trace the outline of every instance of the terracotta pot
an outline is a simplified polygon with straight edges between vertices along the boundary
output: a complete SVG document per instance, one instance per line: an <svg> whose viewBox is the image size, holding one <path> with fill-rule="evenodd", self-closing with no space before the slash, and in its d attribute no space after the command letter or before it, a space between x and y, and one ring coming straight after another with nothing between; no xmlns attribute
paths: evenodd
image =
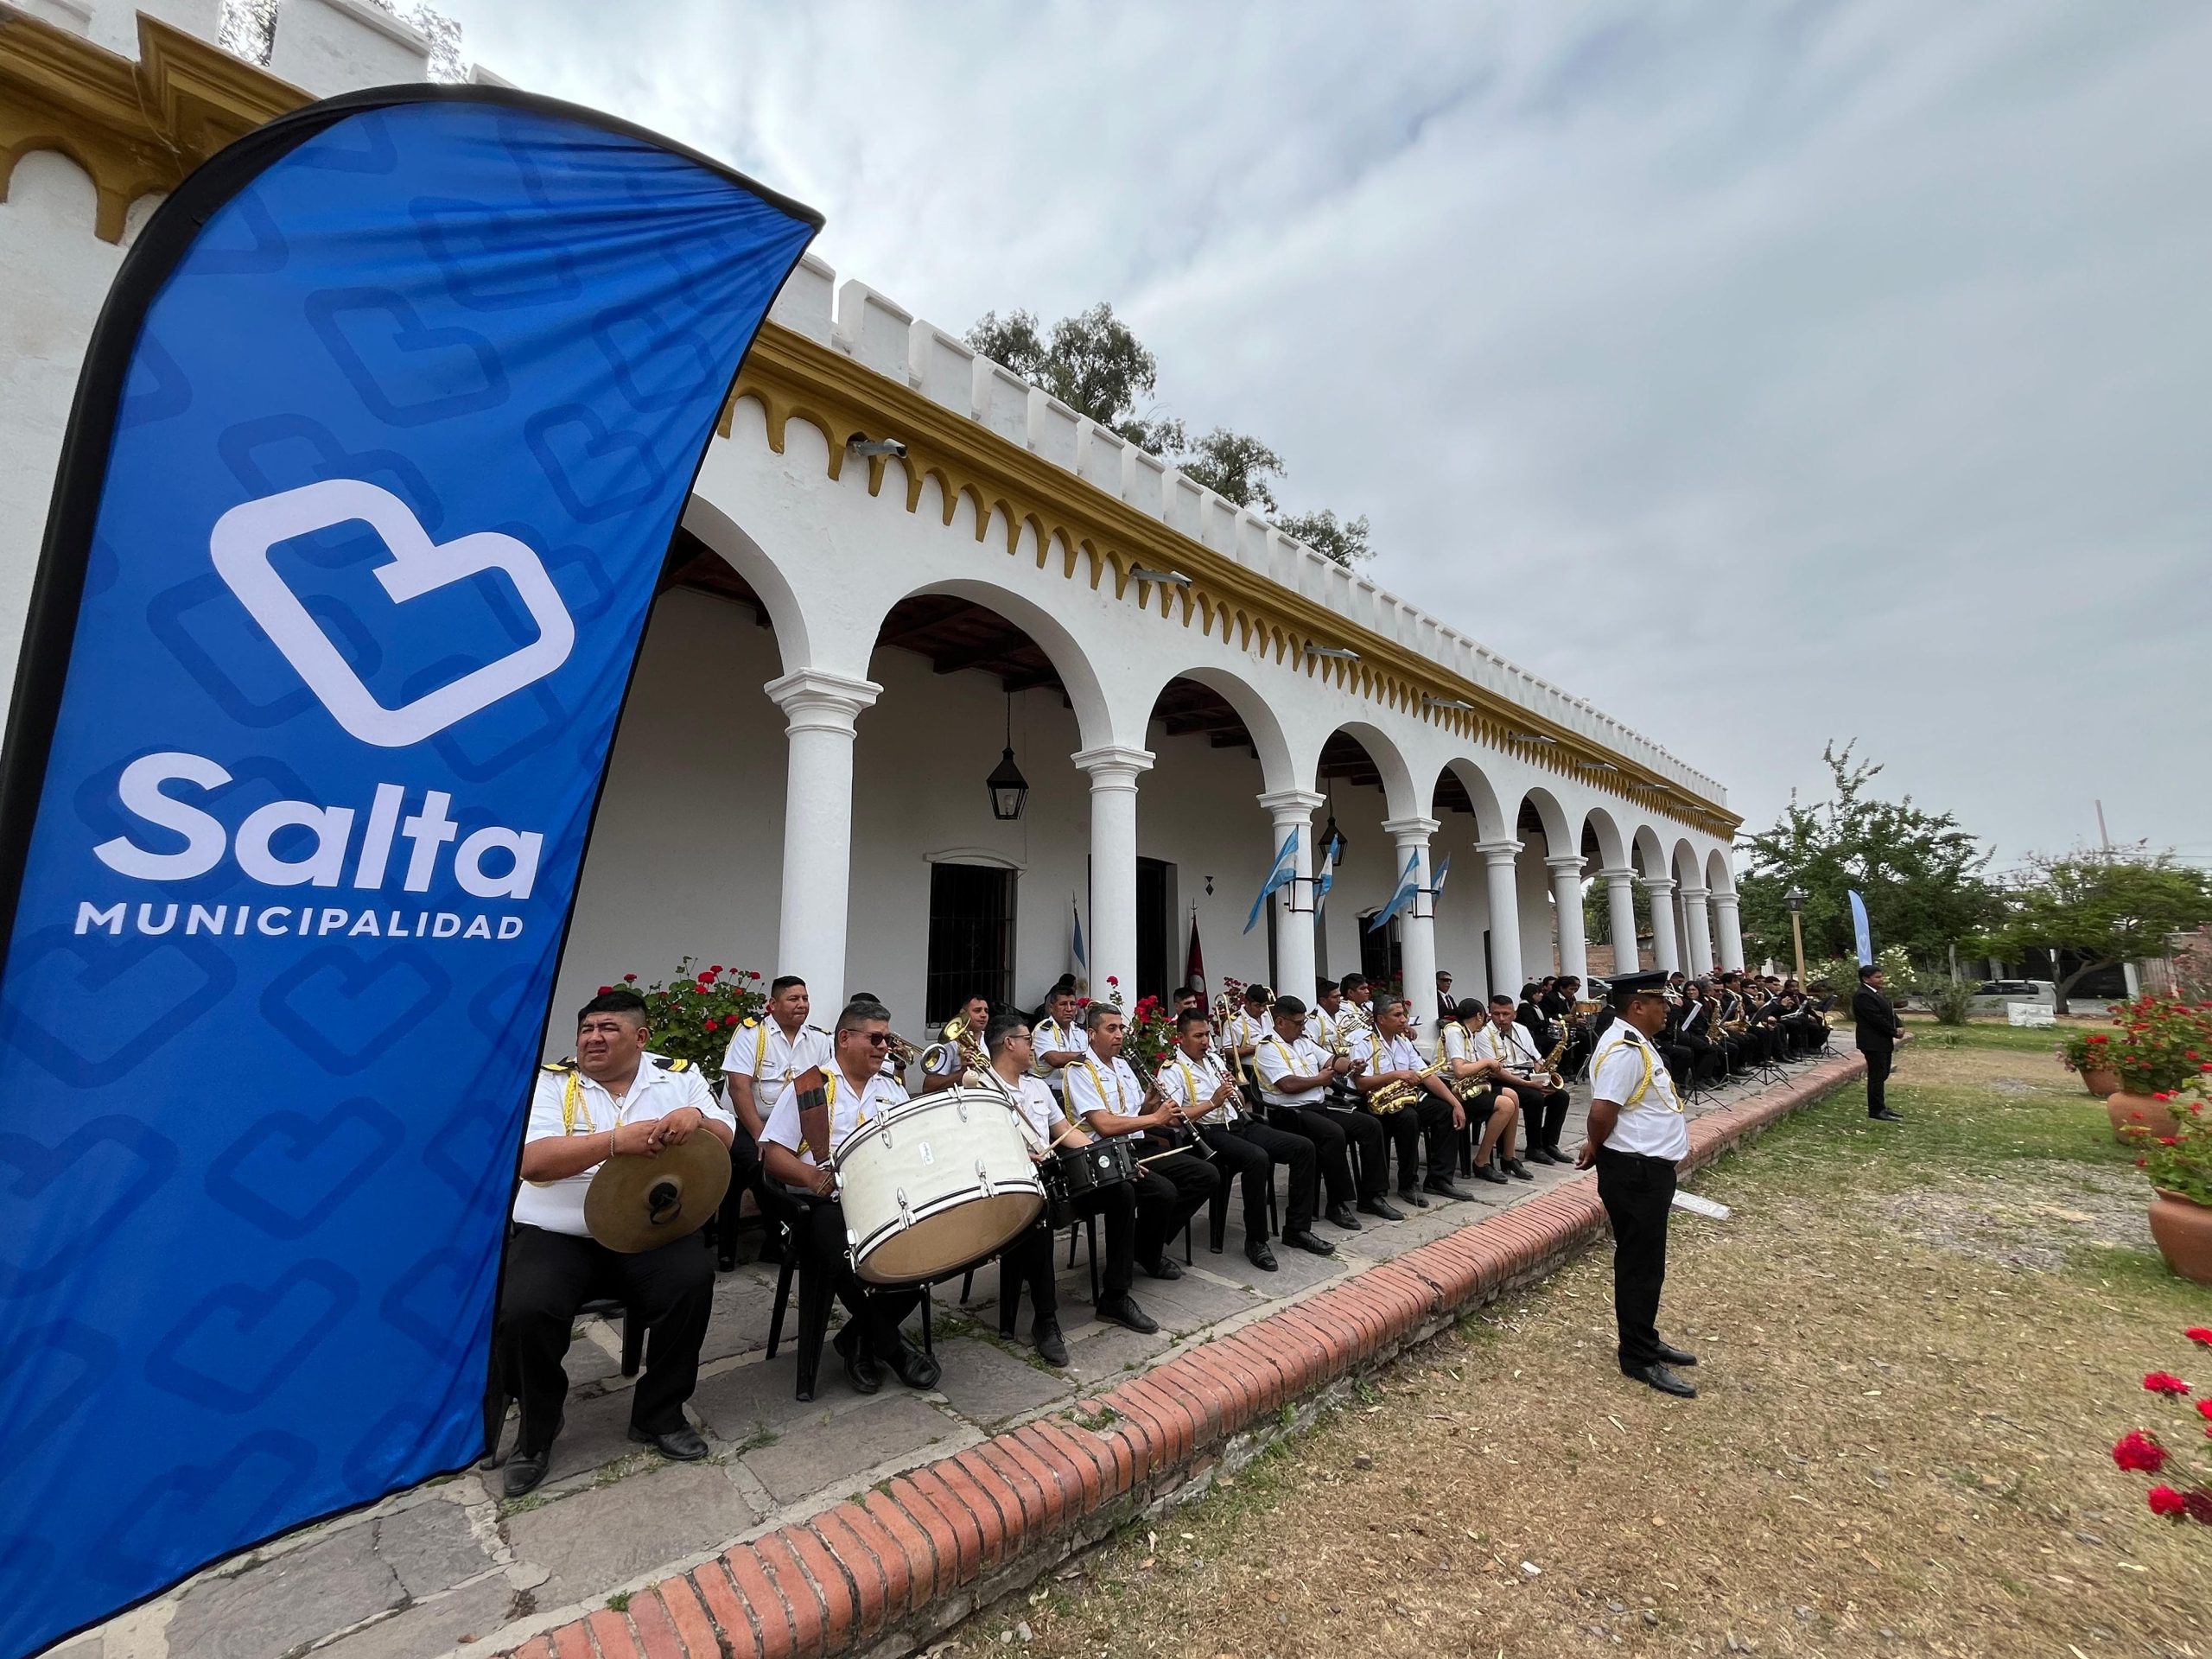
<svg viewBox="0 0 2212 1659"><path fill-rule="evenodd" d="M2167 1105L2151 1096L2113 1091L2107 1099L2108 1118L2116 1139L2126 1143L2129 1128L2142 1128L2158 1137L2177 1134L2177 1125Z"/></svg>
<svg viewBox="0 0 2212 1659"><path fill-rule="evenodd" d="M2178 1275L2201 1284L2212 1285L2212 1209L2178 1194L2158 1190L2148 1217L2152 1236L2170 1268Z"/></svg>
<svg viewBox="0 0 2212 1659"><path fill-rule="evenodd" d="M2100 1099L2105 1099L2113 1094L2120 1090L2121 1084L2117 1073L2109 1070L2090 1069L2080 1074L2088 1093Z"/></svg>

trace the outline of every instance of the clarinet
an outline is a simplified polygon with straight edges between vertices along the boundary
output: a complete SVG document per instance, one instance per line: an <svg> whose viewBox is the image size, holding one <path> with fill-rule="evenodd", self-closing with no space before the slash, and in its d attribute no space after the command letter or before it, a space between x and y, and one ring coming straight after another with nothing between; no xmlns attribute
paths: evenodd
<svg viewBox="0 0 2212 1659"><path fill-rule="evenodd" d="M1192 1151L1211 1162L1217 1156L1213 1148L1199 1135L1194 1124L1185 1119L1176 1131L1171 1131L1170 1144L1177 1149ZM1157 1075L1147 1077L1135 1061L1124 1058L1141 1088L1141 1100L1157 1090Z"/></svg>

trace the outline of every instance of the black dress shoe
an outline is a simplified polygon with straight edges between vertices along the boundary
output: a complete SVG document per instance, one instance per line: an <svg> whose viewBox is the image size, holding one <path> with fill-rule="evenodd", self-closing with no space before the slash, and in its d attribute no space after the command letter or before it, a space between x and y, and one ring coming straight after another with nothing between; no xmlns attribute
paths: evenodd
<svg viewBox="0 0 2212 1659"><path fill-rule="evenodd" d="M1693 1399L1698 1396L1696 1389L1662 1363L1655 1362L1638 1367L1623 1366L1624 1376L1644 1382L1656 1390L1681 1398Z"/></svg>
<svg viewBox="0 0 2212 1659"><path fill-rule="evenodd" d="M925 1391L935 1389L941 1379L942 1368L933 1357L902 1337L887 1361L889 1367L903 1383L909 1388Z"/></svg>
<svg viewBox="0 0 2212 1659"><path fill-rule="evenodd" d="M1259 1271L1274 1272L1278 1270L1278 1263L1268 1244L1263 1241L1249 1241L1245 1251L1248 1260Z"/></svg>
<svg viewBox="0 0 2212 1659"><path fill-rule="evenodd" d="M719 1271L726 1273L734 1271L737 1264L734 1250L731 1249L719 1249L717 1255L717 1268Z"/></svg>
<svg viewBox="0 0 2212 1659"><path fill-rule="evenodd" d="M1181 1267L1169 1256L1164 1254L1153 1262L1139 1264L1148 1276L1163 1281L1179 1280L1183 1274Z"/></svg>
<svg viewBox="0 0 2212 1659"><path fill-rule="evenodd" d="M1695 1366L1698 1362L1696 1354L1662 1342L1657 1344L1657 1359L1667 1365L1681 1367Z"/></svg>
<svg viewBox="0 0 2212 1659"><path fill-rule="evenodd" d="M1452 1201L1465 1201L1470 1197L1446 1177L1432 1177L1424 1183L1425 1192Z"/></svg>
<svg viewBox="0 0 2212 1659"><path fill-rule="evenodd" d="M1039 1357L1046 1364L1056 1368L1065 1368L1069 1363L1068 1350L1056 1319L1044 1318L1033 1322L1031 1333L1031 1341Z"/></svg>
<svg viewBox="0 0 2212 1659"><path fill-rule="evenodd" d="M1388 1221L1397 1222L1406 1219L1404 1214L1380 1197L1359 1200L1357 1206L1359 1212Z"/></svg>
<svg viewBox="0 0 2212 1659"><path fill-rule="evenodd" d="M1431 1206L1417 1187L1408 1186L1400 1188L1397 1194L1397 1203L1416 1209L1426 1209Z"/></svg>
<svg viewBox="0 0 2212 1659"><path fill-rule="evenodd" d="M1335 1256L1335 1247L1310 1230L1287 1231L1282 1236L1285 1244L1321 1256Z"/></svg>
<svg viewBox="0 0 2212 1659"><path fill-rule="evenodd" d="M1160 1330L1157 1323L1143 1313L1130 1295L1124 1294L1118 1295L1109 1294L1100 1300L1094 1310L1096 1319L1118 1325L1141 1334L1152 1334Z"/></svg>
<svg viewBox="0 0 2212 1659"><path fill-rule="evenodd" d="M1472 1173L1474 1178L1491 1184L1504 1185L1509 1178L1493 1164L1484 1164L1476 1167Z"/></svg>
<svg viewBox="0 0 2212 1659"><path fill-rule="evenodd" d="M1505 1173L1512 1178L1526 1181L1534 1181L1533 1174L1523 1161L1516 1158L1509 1158L1503 1160L1503 1167Z"/></svg>
<svg viewBox="0 0 2212 1659"><path fill-rule="evenodd" d="M881 1386L881 1370L876 1360L859 1343L861 1326L857 1322L848 1320L833 1340L833 1346L841 1357L849 1382L856 1393L869 1396L878 1392ZM810 1401L813 1396L811 1389L802 1394L802 1401Z"/></svg>
<svg viewBox="0 0 2212 1659"><path fill-rule="evenodd" d="M550 1461L550 1447L536 1454L528 1456L518 1453L511 1458L505 1465L503 1479L503 1492L507 1498L518 1498L533 1491L543 1480Z"/></svg>
<svg viewBox="0 0 2212 1659"><path fill-rule="evenodd" d="M1552 1143L1542 1149L1553 1164L1571 1167L1575 1164L1573 1154L1562 1150L1559 1145Z"/></svg>
<svg viewBox="0 0 2212 1659"><path fill-rule="evenodd" d="M1870 1120L1887 1122L1901 1122L1904 1121L1901 1115L1885 1107L1880 1110L1869 1111Z"/></svg>
<svg viewBox="0 0 2212 1659"><path fill-rule="evenodd" d="M1330 1207L1325 1217L1331 1225L1344 1230L1355 1231L1362 1230L1362 1224L1356 1217L1349 1206L1339 1205Z"/></svg>
<svg viewBox="0 0 2212 1659"><path fill-rule="evenodd" d="M673 1461L688 1462L702 1460L709 1455L709 1443L694 1429L687 1424L664 1433L654 1433L632 1425L628 1431L628 1439L632 1442L652 1445L666 1458Z"/></svg>

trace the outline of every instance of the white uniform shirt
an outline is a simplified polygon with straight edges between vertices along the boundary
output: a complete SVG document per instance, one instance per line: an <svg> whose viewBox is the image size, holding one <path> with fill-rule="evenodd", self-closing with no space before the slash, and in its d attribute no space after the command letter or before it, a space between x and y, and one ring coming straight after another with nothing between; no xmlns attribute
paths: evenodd
<svg viewBox="0 0 2212 1659"><path fill-rule="evenodd" d="M834 1062L824 1068L833 1148L859 1125L908 1100L908 1093L899 1083L878 1071L870 1071L865 1090L856 1093ZM761 1142L779 1145L797 1154L809 1167L817 1165L817 1150L805 1143L797 1091L787 1087L766 1121Z"/></svg>
<svg viewBox="0 0 2212 1659"><path fill-rule="evenodd" d="M1041 1149L1050 1147L1065 1127L1060 1107L1042 1079L1026 1074L1011 1086L994 1071L984 1086L1003 1088L1014 1096L1014 1105L1018 1116L1026 1122Z"/></svg>
<svg viewBox="0 0 2212 1659"><path fill-rule="evenodd" d="M765 1122L788 1094L791 1080L817 1065L826 1072L834 1069L834 1043L830 1034L815 1026L803 1024L796 1036L787 1036L779 1022L769 1017L741 1026L726 1051L721 1068L726 1074L747 1076L754 1080L754 1106Z"/></svg>
<svg viewBox="0 0 2212 1659"><path fill-rule="evenodd" d="M1480 1039L1470 1033L1463 1023L1455 1020L1442 1022L1440 1042L1441 1051L1446 1059L1453 1061L1479 1059L1488 1058L1480 1046Z"/></svg>
<svg viewBox="0 0 2212 1659"><path fill-rule="evenodd" d="M1034 1024L1032 1033L1033 1048L1037 1057L1037 1073L1054 1095L1061 1094L1065 1086L1065 1066L1048 1066L1041 1057L1049 1052L1074 1051L1080 1053L1085 1047L1083 1033L1048 1017Z"/></svg>
<svg viewBox="0 0 2212 1659"><path fill-rule="evenodd" d="M1311 1090L1300 1093L1281 1090L1273 1086L1286 1075L1318 1076L1328 1068L1331 1057L1306 1038L1287 1041L1273 1033L1261 1041L1255 1058L1262 1099L1272 1107L1322 1107L1326 1090Z"/></svg>
<svg viewBox="0 0 2212 1659"><path fill-rule="evenodd" d="M1158 1077L1162 1092L1195 1122L1205 1112L1230 1075L1219 1056L1211 1052L1194 1061L1177 1047L1163 1061ZM1233 1092L1222 1108L1205 1122L1217 1126L1233 1126L1242 1117Z"/></svg>
<svg viewBox="0 0 2212 1659"><path fill-rule="evenodd" d="M1624 1020L1617 1020L1600 1038L1592 1069L1592 1097L1616 1102L1621 1108L1614 1129L1604 1144L1611 1150L1673 1160L1685 1157L1689 1148L1683 1105L1662 1060L1639 1033Z"/></svg>
<svg viewBox="0 0 2212 1659"><path fill-rule="evenodd" d="M1408 1036L1402 1034L1385 1039L1376 1033L1362 1033L1354 1043L1354 1054L1362 1059L1367 1072L1382 1072L1396 1071L1419 1071L1426 1065L1416 1047Z"/></svg>
<svg viewBox="0 0 2212 1659"><path fill-rule="evenodd" d="M1230 1018L1221 1041L1224 1050L1262 1044L1273 1035L1273 1023L1264 1016L1256 1016L1241 1009ZM1231 1072L1242 1078L1251 1077L1255 1057L1224 1058Z"/></svg>
<svg viewBox="0 0 2212 1659"><path fill-rule="evenodd" d="M715 1098L698 1071L687 1065L679 1071L656 1054L643 1056L636 1076L622 1100L617 1103L602 1085L570 1066L540 1069L525 1130L526 1142L575 1135L600 1135L626 1123L659 1119L689 1105L707 1117L735 1128L734 1114ZM523 1182L513 1197L512 1219L551 1231L588 1237L584 1218L585 1194L599 1164L572 1175L545 1183Z"/></svg>
<svg viewBox="0 0 2212 1659"><path fill-rule="evenodd" d="M1077 1120L1086 1120L1090 1114L1103 1110L1124 1116L1140 1116L1144 1092L1128 1063L1118 1056L1110 1062L1101 1060L1087 1048L1083 1058L1066 1066L1065 1098L1067 1112Z"/></svg>
<svg viewBox="0 0 2212 1659"><path fill-rule="evenodd" d="M1334 1014L1318 1007L1309 1010L1305 1027L1306 1037L1325 1052L1343 1043L1348 1042L1352 1033L1359 1029L1358 1021L1347 1005L1341 1005Z"/></svg>
<svg viewBox="0 0 2212 1659"><path fill-rule="evenodd" d="M1486 1022L1478 1039L1475 1058L1497 1060L1510 1068L1529 1071L1541 1071L1542 1059L1525 1027L1516 1020L1501 1033L1495 1022Z"/></svg>

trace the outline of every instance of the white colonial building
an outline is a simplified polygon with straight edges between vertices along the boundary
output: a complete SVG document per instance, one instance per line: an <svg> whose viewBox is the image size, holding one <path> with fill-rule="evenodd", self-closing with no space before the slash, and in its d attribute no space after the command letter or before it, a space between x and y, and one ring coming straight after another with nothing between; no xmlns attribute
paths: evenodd
<svg viewBox="0 0 2212 1659"><path fill-rule="evenodd" d="M1027 1005L1069 964L1071 915L1081 912L1095 988L1111 975L1131 996L1178 983L1193 917L1211 970L1310 995L1316 973L1393 967L1425 1009L1440 964L1463 995L1553 969L1585 973L1584 884L1599 885L1616 941L1632 941L1638 883L1657 919L1643 965L1742 964L1728 848L1736 825L1722 787L1619 722L1204 490L865 286L810 259L786 285L707 457L671 563L616 747L558 993L563 1008L626 970L658 978L680 958L805 975L820 1006L865 988L914 1032L971 988ZM14 652L81 353L122 250L162 191L229 138L309 97L423 75L428 46L360 0L283 0L268 71L213 47L219 0L38 0L0 16L0 650ZM1241 931L1278 846L1297 828L1300 872L1331 822L1345 849L1317 920L1311 880L1281 895L1262 927ZM1366 927L1410 859L1425 889L1449 857L1449 881L1380 932ZM1020 818L996 818L984 781L1010 746L1030 791Z"/></svg>

